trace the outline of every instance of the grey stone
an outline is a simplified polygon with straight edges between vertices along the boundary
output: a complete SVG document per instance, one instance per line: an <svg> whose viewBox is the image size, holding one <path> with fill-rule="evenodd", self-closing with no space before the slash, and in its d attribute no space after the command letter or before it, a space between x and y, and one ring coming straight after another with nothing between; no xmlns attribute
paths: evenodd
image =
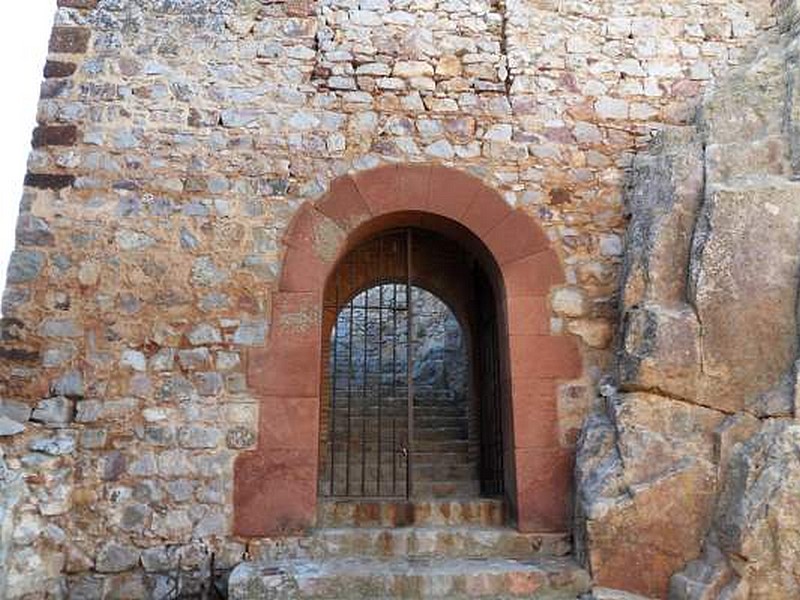
<svg viewBox="0 0 800 600"><path fill-rule="evenodd" d="M229 430L226 436L226 442L229 448L234 449L242 449L253 446L256 443L257 439L256 433L250 428L243 426L237 426Z"/></svg>
<svg viewBox="0 0 800 600"><path fill-rule="evenodd" d="M149 363L150 369L157 372L168 371L172 370L174 366L175 353L172 348L161 348L150 358Z"/></svg>
<svg viewBox="0 0 800 600"><path fill-rule="evenodd" d="M179 443L183 448L213 448L218 446L222 438L222 435L219 429L211 427L199 426L190 426L181 428L178 435Z"/></svg>
<svg viewBox="0 0 800 600"><path fill-rule="evenodd" d="M144 429L144 439L149 443L159 446L169 446L173 444L175 440L175 431L173 426L167 425L146 425Z"/></svg>
<svg viewBox="0 0 800 600"><path fill-rule="evenodd" d="M26 430L23 424L4 415L0 415L0 437L16 435Z"/></svg>
<svg viewBox="0 0 800 600"><path fill-rule="evenodd" d="M8 399L0 399L0 416L4 416L19 423L25 423L30 417L32 410L31 406L24 402Z"/></svg>
<svg viewBox="0 0 800 600"><path fill-rule="evenodd" d="M39 329L41 334L45 337L55 337L74 338L83 336L83 330L81 326L76 323L73 319L65 318L50 318L43 321Z"/></svg>
<svg viewBox="0 0 800 600"><path fill-rule="evenodd" d="M9 284L26 283L35 280L41 273L45 263L45 254L39 251L29 250L15 250L12 254L7 267L7 280Z"/></svg>
<svg viewBox="0 0 800 600"><path fill-rule="evenodd" d="M143 372L146 370L146 358L143 352L136 350L124 349L120 361L120 366L127 367L136 371Z"/></svg>
<svg viewBox="0 0 800 600"><path fill-rule="evenodd" d="M132 546L119 543L111 540L99 549L96 561L96 570L101 573L120 573L131 569L139 563L140 553L138 549Z"/></svg>
<svg viewBox="0 0 800 600"><path fill-rule="evenodd" d="M70 454L74 452L76 446L74 437L52 437L50 438L43 438L35 439L30 442L29 447L33 452L39 452L53 456L58 456Z"/></svg>
<svg viewBox="0 0 800 600"><path fill-rule="evenodd" d="M125 473L127 465L127 459L125 454L118 450L114 450L105 454L100 461L101 477L104 481L116 481Z"/></svg>
<svg viewBox="0 0 800 600"><path fill-rule="evenodd" d="M33 411L31 416L31 420L43 423L47 425L64 425L70 422L73 416L73 403L70 399L60 396L41 400Z"/></svg>
<svg viewBox="0 0 800 600"><path fill-rule="evenodd" d="M135 459L131 461L128 467L128 470L131 475L140 477L151 476L155 475L157 472L157 465L155 455L151 452L143 452L137 454Z"/></svg>
<svg viewBox="0 0 800 600"><path fill-rule="evenodd" d="M20 245L41 246L51 246L54 241L54 237L47 222L43 219L29 214L21 214L17 222L16 235L18 241Z"/></svg>
<svg viewBox="0 0 800 600"><path fill-rule="evenodd" d="M97 449L105 446L107 438L107 431L103 429L84 429L81 433L80 444L83 448L90 449Z"/></svg>
<svg viewBox="0 0 800 600"><path fill-rule="evenodd" d="M233 339L234 343L245 346L256 346L263 345L266 339L267 323L265 320L243 320L235 332Z"/></svg>
<svg viewBox="0 0 800 600"><path fill-rule="evenodd" d="M425 147L425 153L432 157L446 159L453 159L455 152L452 145L446 140L439 140Z"/></svg>
<svg viewBox="0 0 800 600"><path fill-rule="evenodd" d="M202 539L223 537L226 533L228 528L227 521L224 514L220 511L208 511L197 523L194 530L194 537Z"/></svg>
<svg viewBox="0 0 800 600"><path fill-rule="evenodd" d="M193 284L204 287L216 286L226 281L227 275L215 265L213 259L208 256L203 256L196 259L193 265L191 275Z"/></svg>
<svg viewBox="0 0 800 600"><path fill-rule="evenodd" d="M198 393L202 396L217 396L223 389L223 377L217 372L199 372L194 374L193 380Z"/></svg>
<svg viewBox="0 0 800 600"><path fill-rule="evenodd" d="M211 365L211 355L208 349L204 347L178 350L178 361L183 368L189 370L196 370L206 368Z"/></svg>
<svg viewBox="0 0 800 600"><path fill-rule="evenodd" d="M187 337L190 343L195 346L219 343L223 340L218 328L209 324L205 323L199 325L191 330L187 335Z"/></svg>
<svg viewBox="0 0 800 600"><path fill-rule="evenodd" d="M195 486L192 480L182 479L168 481L165 485L165 489L174 502L185 502L192 499L194 494Z"/></svg>
<svg viewBox="0 0 800 600"><path fill-rule="evenodd" d="M192 522L186 510L178 509L167 510L165 513L154 513L152 518L151 529L154 534L167 539L178 539L188 537L192 532Z"/></svg>
<svg viewBox="0 0 800 600"><path fill-rule="evenodd" d="M120 528L126 531L142 531L146 526L152 511L148 505L138 503L127 506L123 509L120 521Z"/></svg>
<svg viewBox="0 0 800 600"><path fill-rule="evenodd" d="M83 376L81 372L76 370L72 370L65 373L52 383L50 387L51 394L73 398L82 398L84 395L84 387Z"/></svg>
<svg viewBox="0 0 800 600"><path fill-rule="evenodd" d="M174 548L162 546L158 546L143 550L141 557L143 567L148 572L163 572L173 570L177 567L177 562L178 558Z"/></svg>
<svg viewBox="0 0 800 600"><path fill-rule="evenodd" d="M134 251L143 250L148 248L155 244L155 239L148 235L143 233L130 230L121 230L116 233L117 244L122 251Z"/></svg>
<svg viewBox="0 0 800 600"><path fill-rule="evenodd" d="M216 354L216 367L221 371L228 371L236 368L240 366L241 362L240 356L238 352L218 351ZM0 411L2 411L1 407Z"/></svg>

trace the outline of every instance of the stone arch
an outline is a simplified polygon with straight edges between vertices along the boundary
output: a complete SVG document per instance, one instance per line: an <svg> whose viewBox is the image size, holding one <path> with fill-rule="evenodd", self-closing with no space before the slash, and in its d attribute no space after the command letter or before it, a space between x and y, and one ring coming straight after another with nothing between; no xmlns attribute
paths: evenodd
<svg viewBox="0 0 800 600"><path fill-rule="evenodd" d="M548 295L552 286L565 282L560 262L541 227L525 211L511 208L500 195L476 178L454 169L433 165L398 165L384 166L335 179L322 199L304 204L295 215L284 240L286 248L278 291L273 294L271 328L266 346L251 349L246 357L248 385L260 404L258 448L237 457L234 472L234 532L240 536L255 537L313 526L316 514L322 329L321 324L323 292L328 276L340 256L372 231L380 231L391 215L410 212L437 215L460 225L485 246L498 268L507 330L508 380L512 418L513 489L517 526L522 531L564 531L568 528L573 456L560 442L556 394L558 381L581 375L581 358L575 338L551 334Z"/></svg>

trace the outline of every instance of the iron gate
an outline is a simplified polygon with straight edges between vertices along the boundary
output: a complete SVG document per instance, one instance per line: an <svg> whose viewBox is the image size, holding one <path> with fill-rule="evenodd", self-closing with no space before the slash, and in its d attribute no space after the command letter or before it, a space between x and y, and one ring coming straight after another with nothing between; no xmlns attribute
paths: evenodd
<svg viewBox="0 0 800 600"><path fill-rule="evenodd" d="M415 494L415 475L438 471L436 449L432 457L426 434L427 420L454 408L429 402L427 389L415 394L414 363L416 303L424 291L416 286L415 270L412 258L421 245L428 248L440 238L428 231L406 228L385 233L358 246L341 261L328 284L324 303L325 329L331 336L324 342L322 400L320 494L327 497L350 498L408 498ZM496 325L477 315L472 325L485 330L473 332L473 352L470 363L479 362L478 369L471 369L469 387L482 398L474 411L481 422L474 436L476 482L479 487L474 493L502 493L502 449L496 362ZM470 301L477 311L486 304L487 291L476 289L486 282L477 278L466 286L473 297ZM451 260L470 262L470 256L454 243L442 245L440 254L452 253ZM422 418L421 438L415 437L415 418ZM415 401L420 416L415 417Z"/></svg>

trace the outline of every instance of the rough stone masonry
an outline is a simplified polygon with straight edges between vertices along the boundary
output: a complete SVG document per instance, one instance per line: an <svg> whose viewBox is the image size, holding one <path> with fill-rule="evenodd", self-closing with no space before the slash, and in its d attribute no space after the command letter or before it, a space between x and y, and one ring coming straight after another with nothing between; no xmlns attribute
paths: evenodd
<svg viewBox="0 0 800 600"><path fill-rule="evenodd" d="M182 571L186 590L201 584L211 551L219 568L231 568L246 555L246 541L232 534L233 460L257 443L258 405L245 378L247 349L265 345L289 222L303 203L323 196L334 178L391 163L436 163L471 173L541 225L560 258L566 279L549 292L550 330L579 340L584 368L580 378L560 383L557 421L562 445L577 450L574 534L596 583L661 598L789 598L800 594L796 401L797 297L800 250L798 0L440 0L58 0L3 305L0 345L0 597L164 597Z"/></svg>

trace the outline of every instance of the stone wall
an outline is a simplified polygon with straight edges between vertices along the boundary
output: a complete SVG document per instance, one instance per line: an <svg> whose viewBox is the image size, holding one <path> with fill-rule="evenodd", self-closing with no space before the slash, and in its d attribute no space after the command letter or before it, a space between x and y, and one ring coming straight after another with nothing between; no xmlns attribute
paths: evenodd
<svg viewBox="0 0 800 600"><path fill-rule="evenodd" d="M334 177L389 162L440 162L475 174L543 224L566 269L567 284L551 293L552 331L572 333L583 342L584 378L562 387L559 417L565 444L575 439L600 374L609 367L624 223L623 186L634 153L648 142L653 131L688 122L706 85L738 63L760 33L777 25L767 0L582 2L385 0L260 2L256 0L59 0L17 232L3 304L0 382L6 475L24 482L27 490L3 517L3 540L15 520L3 577L8 598L68 588L76 595L158 596L176 582L175 572L204 570L212 548L220 568L240 559L246 546L231 536L232 459L254 445L258 410L244 378L243 351L264 344L287 224L302 202L319 197Z"/></svg>

